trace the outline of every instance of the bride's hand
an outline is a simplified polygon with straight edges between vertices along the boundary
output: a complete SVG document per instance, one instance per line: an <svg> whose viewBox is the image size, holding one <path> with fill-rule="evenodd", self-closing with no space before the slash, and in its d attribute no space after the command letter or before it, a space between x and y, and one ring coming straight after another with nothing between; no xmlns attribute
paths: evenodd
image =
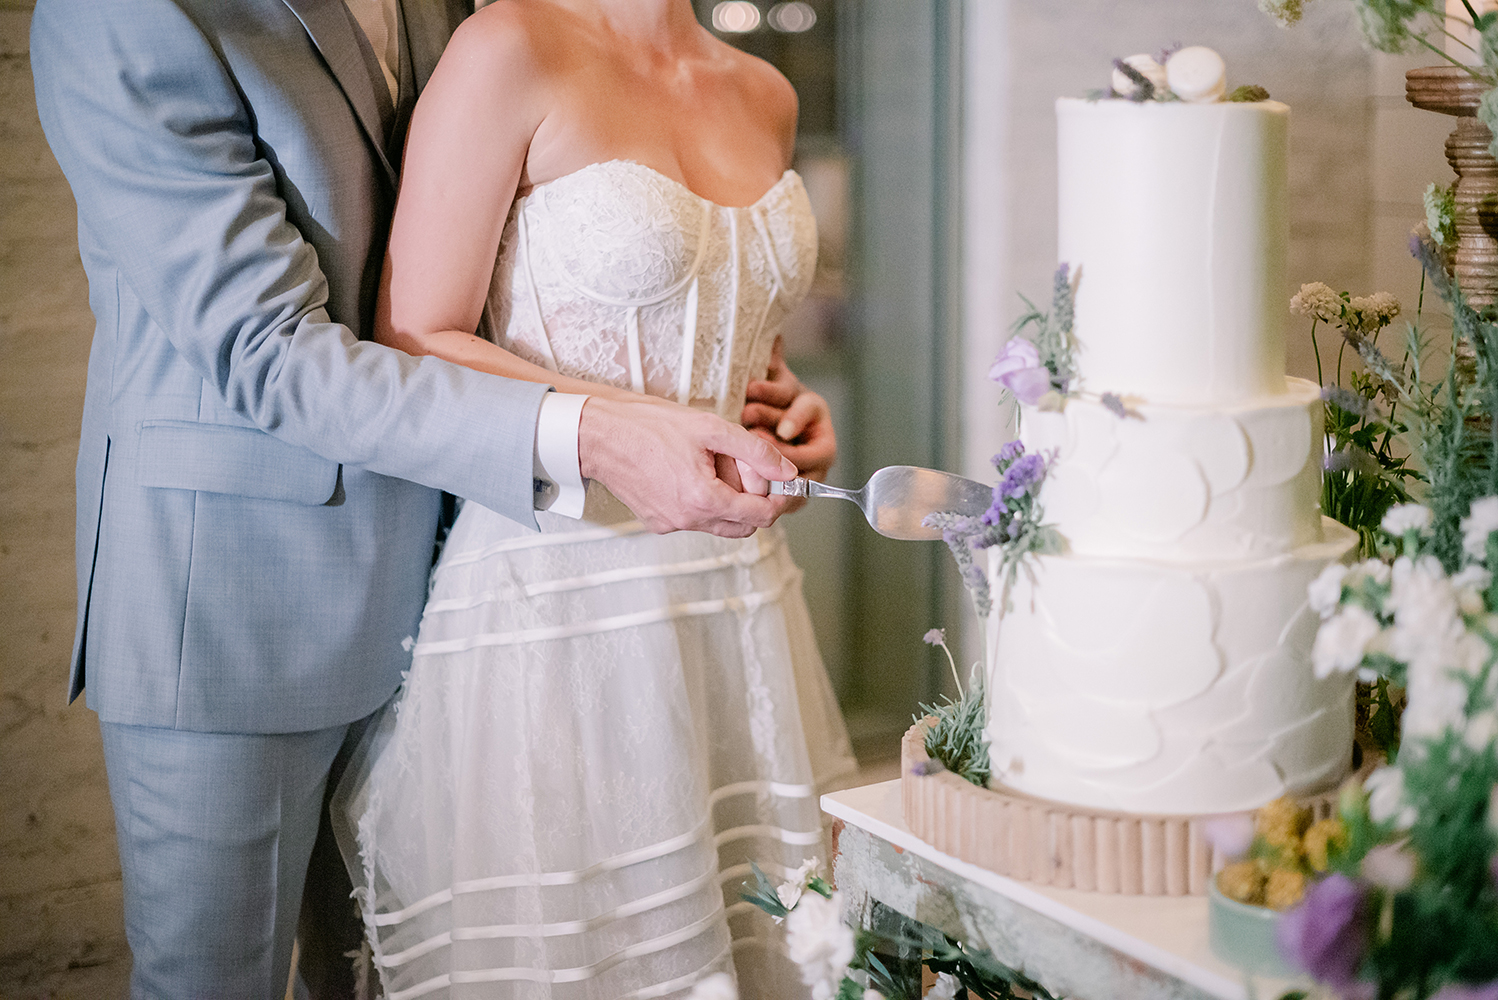
<svg viewBox="0 0 1498 1000"><path fill-rule="evenodd" d="M786 480L796 476L795 467L768 442L712 414L678 406L593 395L583 406L579 427L579 459L582 476L599 480L652 531L701 530L727 537L744 537L772 523L786 507L786 499L739 492L718 476L718 456L736 460L753 476L761 480Z"/></svg>
<svg viewBox="0 0 1498 1000"><path fill-rule="evenodd" d="M799 476L823 482L836 457L837 445L829 407L824 398L808 389L787 366L782 355L782 340L776 339L766 379L749 381L746 391L746 402L741 418L744 426L771 443L797 466ZM797 499L787 510L794 510L805 502Z"/></svg>

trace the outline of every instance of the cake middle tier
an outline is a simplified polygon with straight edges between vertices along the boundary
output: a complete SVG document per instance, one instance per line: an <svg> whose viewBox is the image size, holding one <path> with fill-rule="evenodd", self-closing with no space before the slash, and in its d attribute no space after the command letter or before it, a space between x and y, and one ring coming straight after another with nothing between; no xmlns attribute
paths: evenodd
<svg viewBox="0 0 1498 1000"><path fill-rule="evenodd" d="M1320 497L1323 407L1315 384L1287 377L1285 394L1225 407L1184 407L1128 403L1128 415L1120 417L1096 402L1072 398L1061 412L1024 411L1021 438L1029 452L1055 452L1055 461L1039 496L1046 522L1056 525L1071 551L1080 555L1138 557L1167 562L1261 558L1286 552L1321 539Z"/></svg>

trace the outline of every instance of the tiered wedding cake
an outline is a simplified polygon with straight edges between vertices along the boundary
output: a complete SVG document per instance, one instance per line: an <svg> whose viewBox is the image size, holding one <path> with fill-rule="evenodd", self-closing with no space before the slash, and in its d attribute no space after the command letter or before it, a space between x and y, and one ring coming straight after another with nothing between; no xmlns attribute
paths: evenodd
<svg viewBox="0 0 1498 1000"><path fill-rule="evenodd" d="M1323 414L1316 385L1284 376L1287 108L1278 102L1205 103L1059 100L1059 257L1078 274L1074 325L1080 386L1059 412L1023 407L1020 435L1028 451L1057 454L1039 500L1068 545L1065 554L1031 557L1018 575L1007 614L998 605L988 623L990 740L995 784L1024 794L1092 809L1163 815L1196 815L1254 808L1283 794L1321 790L1340 780L1351 763L1353 677L1314 678L1309 655L1318 620L1307 607L1306 586L1328 563L1347 557L1357 536L1318 512ZM1099 403L1102 392L1122 396L1124 416Z"/></svg>

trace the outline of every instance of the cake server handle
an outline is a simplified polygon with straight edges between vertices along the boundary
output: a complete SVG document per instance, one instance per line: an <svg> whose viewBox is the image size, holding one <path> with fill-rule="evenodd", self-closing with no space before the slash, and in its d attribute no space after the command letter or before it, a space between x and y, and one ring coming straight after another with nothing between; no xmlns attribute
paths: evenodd
<svg viewBox="0 0 1498 1000"><path fill-rule="evenodd" d="M979 517L988 508L992 499L992 487L942 471L906 466L894 466L877 470L864 487L858 490L843 489L800 478L771 484L771 495L842 498L857 504L868 522L877 532L891 538L910 540L932 540L941 538L941 531L921 523L929 515L940 511Z"/></svg>

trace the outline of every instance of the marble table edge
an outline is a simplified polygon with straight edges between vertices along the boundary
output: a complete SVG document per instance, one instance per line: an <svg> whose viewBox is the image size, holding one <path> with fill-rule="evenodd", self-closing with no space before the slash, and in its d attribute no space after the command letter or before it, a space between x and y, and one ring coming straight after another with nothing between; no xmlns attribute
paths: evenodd
<svg viewBox="0 0 1498 1000"><path fill-rule="evenodd" d="M830 815L886 841L902 852L907 852L1093 940L1127 958L1220 1000L1251 1000L1255 997L1278 996L1278 991L1255 989L1256 985L1269 986L1271 982L1252 977L1236 980L1195 964L1187 958L1140 939L1111 924L1065 905L1040 891L1037 887L1002 876L937 850L905 828L900 813L899 780L894 780L842 790L821 796L821 808ZM1206 918L1206 900L1201 898L1202 920Z"/></svg>

